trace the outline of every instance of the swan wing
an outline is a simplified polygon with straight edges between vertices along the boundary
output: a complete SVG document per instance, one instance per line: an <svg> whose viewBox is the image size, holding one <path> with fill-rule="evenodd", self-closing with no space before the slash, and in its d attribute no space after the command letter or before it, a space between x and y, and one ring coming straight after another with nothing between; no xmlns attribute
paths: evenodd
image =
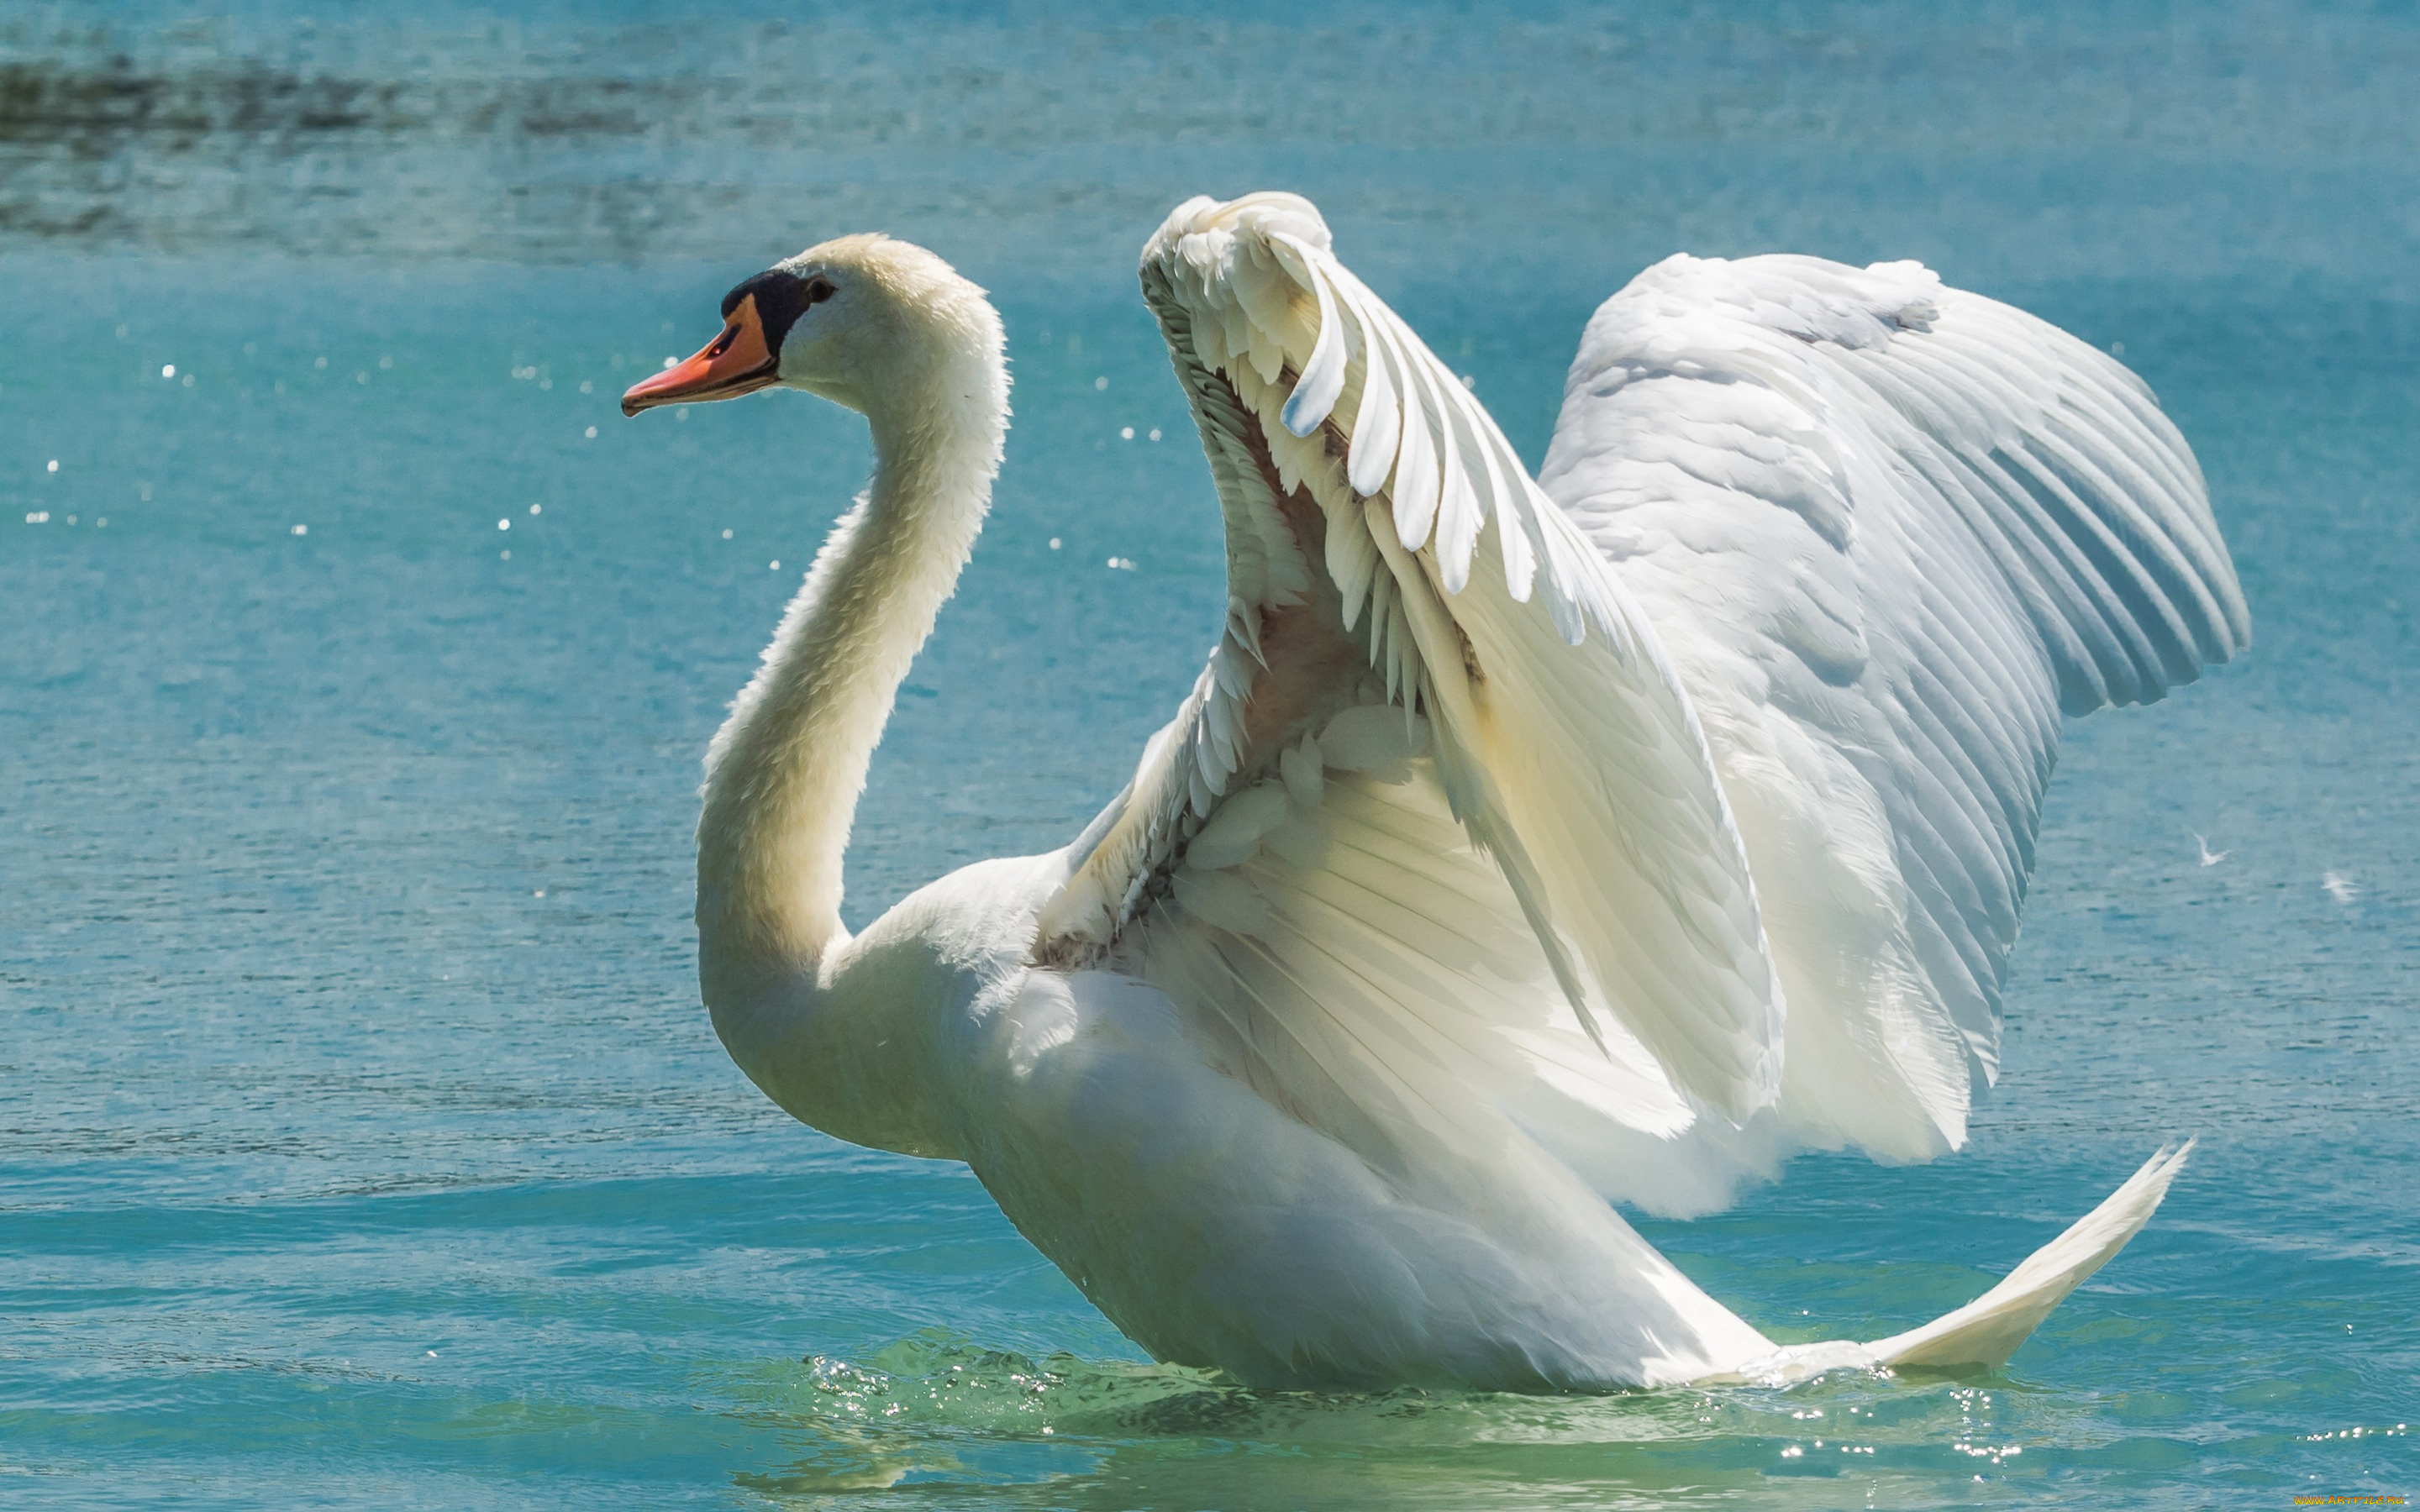
<svg viewBox="0 0 2420 1512"><path fill-rule="evenodd" d="M1197 418L1225 518L1231 599L1225 630L1178 717L1152 741L1126 794L1072 852L1070 878L1041 913L1035 958L1070 964L1108 956L1203 1011L1271 1094L1332 1125L1375 1118L1384 1139L1521 1101L1668 1134L1709 1107L1736 1124L1779 1095L1782 1004L1741 841L1689 700L1637 606L1569 518L1537 489L1481 406L1394 314L1335 258L1316 210L1295 196L1272 194L1181 206L1146 248L1140 278Z"/></svg>
<svg viewBox="0 0 2420 1512"><path fill-rule="evenodd" d="M1699 712L1761 888L1767 934L1790 1004L1780 1118L1798 1138L1916 1159L1962 1143L1971 1089L1997 1072L2000 995L2063 715L2154 699L2249 642L2248 614L2194 457L2144 383L2110 357L2023 312L1942 284L1914 262L1857 269L1796 255L1721 261L1677 256L1649 270L1600 308L1586 330L1542 480L1652 621Z"/></svg>

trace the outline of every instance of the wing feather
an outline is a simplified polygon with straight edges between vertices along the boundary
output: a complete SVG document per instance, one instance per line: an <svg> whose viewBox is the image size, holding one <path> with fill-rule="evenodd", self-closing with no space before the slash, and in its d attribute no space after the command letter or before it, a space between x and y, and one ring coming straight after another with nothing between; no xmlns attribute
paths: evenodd
<svg viewBox="0 0 2420 1512"><path fill-rule="evenodd" d="M1703 1107L1742 1121L1778 1095L1781 1003L1742 847L1688 698L1634 604L1521 465L1485 409L1385 303L1336 259L1315 210L1288 195L1181 206L1146 251L1140 276L1203 434L1230 538L1231 623L1205 678L1131 785L1038 923L1037 960L1122 962L1216 1020L1278 1015L1286 1035L1249 1034L1257 1076L1306 1109L1349 1087L1360 1118L1435 1130L1499 1121L1548 1081L1583 1089L1569 1128L1626 1105L1642 1126L1686 1128ZM1379 767L1351 767L1379 708L1417 748ZM1350 820L1373 782L1425 815L1408 828ZM1276 582L1292 568L1322 568L1287 601L1247 579L1255 563ZM1271 830L1226 812L1287 794L1287 820ZM1458 856L1443 874L1415 864L1406 849Z"/></svg>
<svg viewBox="0 0 2420 1512"><path fill-rule="evenodd" d="M1798 1137L1916 1159L1962 1141L1971 1089L1997 1073L1999 994L2022 904L2061 715L2154 698L2248 642L2249 617L2191 452L2141 381L2114 361L2030 316L1951 288L1911 263L1858 270L1795 256L1703 262L1683 256L1651 269L1599 310L1584 337L1542 480L1653 619L1699 709L1765 901L1767 933L1790 1003L1779 1119Z"/></svg>
<svg viewBox="0 0 2420 1512"><path fill-rule="evenodd" d="M1609 1192L1679 1211L1708 1205L1759 1147L1701 1114L1911 1159L1961 1142L1973 1085L1997 1070L1999 985L2019 916L2061 713L2154 697L2246 642L2249 623L2193 455L2138 378L2037 319L1941 285L1914 263L1854 270L1803 258L1658 265L1597 314L1575 363L1542 492L1474 395L1334 254L1313 209L1288 195L1181 206L1146 251L1141 280L1201 428L1229 538L1230 613L1203 676L1121 797L1071 853L1070 881L1040 918L1038 960L1104 959L1157 983L1231 1047L1238 1074L1295 1115L1355 1141L1384 1167L1422 1139L1541 1138ZM1608 1158L1637 1139L1657 1141L1652 1162Z"/></svg>

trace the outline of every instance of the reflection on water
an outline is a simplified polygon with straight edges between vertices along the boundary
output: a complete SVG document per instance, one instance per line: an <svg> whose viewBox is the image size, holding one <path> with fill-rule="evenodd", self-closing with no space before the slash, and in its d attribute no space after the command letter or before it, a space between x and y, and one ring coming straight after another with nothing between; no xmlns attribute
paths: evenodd
<svg viewBox="0 0 2420 1512"><path fill-rule="evenodd" d="M1907 1506L1955 1503L1979 1473L2003 1489L2054 1490L2079 1463L2093 1464L2102 1495L2151 1490L2195 1456L2186 1439L2112 1441L2110 1423L2175 1415L2185 1399L2151 1390L2094 1401L2016 1376L1967 1379L1842 1371L1795 1388L1665 1391L1547 1398L1411 1390L1376 1394L1255 1393L1178 1367L1024 1356L987 1349L946 1329L928 1329L854 1364L824 1357L726 1371L716 1383L735 1411L781 1425L788 1458L735 1476L737 1486L804 1505L856 1505L849 1493L882 1491L881 1504L960 1504L977 1489L985 1504L1074 1507L1308 1505L1468 1508L1562 1505L1652 1507L1723 1503L1778 1507ZM2369 1431L2403 1438L2389 1423Z"/></svg>
<svg viewBox="0 0 2420 1512"><path fill-rule="evenodd" d="M1717 240L1900 255L1936 247L1943 215L1996 221L2012 273L2039 276L2148 256L2180 271L2273 263L2334 269L2410 245L2409 226L2320 225L2293 210L2371 175L2406 182L2420 153L2420 114L2407 108L2420 41L2385 11L2311 18L2289 7L2245 7L2195 23L2159 4L2044 15L2037 6L1738 7L1683 16L1249 4L1182 16L1032 6L977 14L929 0L877 7L749 3L678 12L628 2L506 17L446 3L312 17L278 3L197 20L170 5L85 3L0 16L0 241L188 250L230 247L582 261L794 243L801 228L869 225L1065 257L1107 238L1125 262L1138 235L1184 194L1278 182L1307 190L1345 219L1364 216L1515 253L1542 228L1644 229L1643 254ZM2243 169L2281 175L2248 195Z"/></svg>
<svg viewBox="0 0 2420 1512"><path fill-rule="evenodd" d="M814 1356L793 1366L757 1366L725 1385L732 1397L787 1423L799 1453L789 1463L738 1477L750 1489L795 1494L889 1488L925 1482L1014 1488L1056 1504L1115 1506L1178 1501L1189 1491L1202 1505L1314 1504L1471 1506L1536 1502L1544 1481L1621 1498L1760 1482L1780 1449L1795 1444L1813 1475L1826 1477L1841 1463L1871 1471L1888 1447L1895 1470L1918 1469L1896 1450L1935 1450L1945 1438L1945 1412L1981 1443L1992 1439L1990 1400L2008 1387L1896 1388L1882 1378L1827 1381L1793 1392L1668 1392L1550 1398L1406 1390L1381 1394L1255 1393L1181 1367L1086 1361L1064 1353L1039 1361L984 1348L946 1329L929 1329L855 1363Z"/></svg>

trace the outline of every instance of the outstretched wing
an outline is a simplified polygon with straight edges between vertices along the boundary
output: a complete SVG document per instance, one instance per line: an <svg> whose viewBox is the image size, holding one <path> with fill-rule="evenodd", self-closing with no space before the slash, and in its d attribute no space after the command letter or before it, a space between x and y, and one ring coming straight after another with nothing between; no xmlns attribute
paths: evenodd
<svg viewBox="0 0 2420 1512"><path fill-rule="evenodd" d="M2064 713L2154 699L2249 642L2249 617L2191 452L2142 382L2111 358L2021 311L1949 288L1914 262L1853 268L1794 255L1708 262L1678 255L1646 271L1596 312L1575 360L1541 484L1590 538L1654 624L1701 717L1765 903L1764 924L1790 1004L1780 1118L1800 1137L1916 1159L1962 1142L1971 1087L1996 1074L2001 988Z"/></svg>
<svg viewBox="0 0 2420 1512"><path fill-rule="evenodd" d="M1271 194L1181 206L1146 248L1140 278L1198 422L1225 517L1231 595L1227 626L1190 698L1147 749L1130 790L1083 841L1071 879L1042 914L1036 958L1069 964L1107 958L1156 982L1225 1038L1240 1070L1275 1099L1373 1149L1417 1129L1466 1140L1512 1112L1535 1132L1613 1124L1649 1136L1677 1133L1704 1105L1740 1121L1778 1094L1781 1006L1743 849L1689 702L1635 604L1567 517L1538 491L1482 408L1389 309L1335 259L1317 212L1298 197Z"/></svg>

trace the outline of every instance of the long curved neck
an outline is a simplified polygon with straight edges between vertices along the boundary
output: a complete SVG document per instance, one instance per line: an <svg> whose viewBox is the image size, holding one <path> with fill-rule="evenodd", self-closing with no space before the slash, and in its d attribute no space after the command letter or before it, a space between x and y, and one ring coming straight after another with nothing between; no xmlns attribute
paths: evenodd
<svg viewBox="0 0 2420 1512"><path fill-rule="evenodd" d="M710 748L699 832L698 897L702 985L717 1017L778 982L813 982L829 950L847 936L840 919L844 857L855 808L900 684L954 586L984 520L1007 423L1005 371L995 340L936 356L915 380L867 408L877 459L871 486L831 532L752 678Z"/></svg>

